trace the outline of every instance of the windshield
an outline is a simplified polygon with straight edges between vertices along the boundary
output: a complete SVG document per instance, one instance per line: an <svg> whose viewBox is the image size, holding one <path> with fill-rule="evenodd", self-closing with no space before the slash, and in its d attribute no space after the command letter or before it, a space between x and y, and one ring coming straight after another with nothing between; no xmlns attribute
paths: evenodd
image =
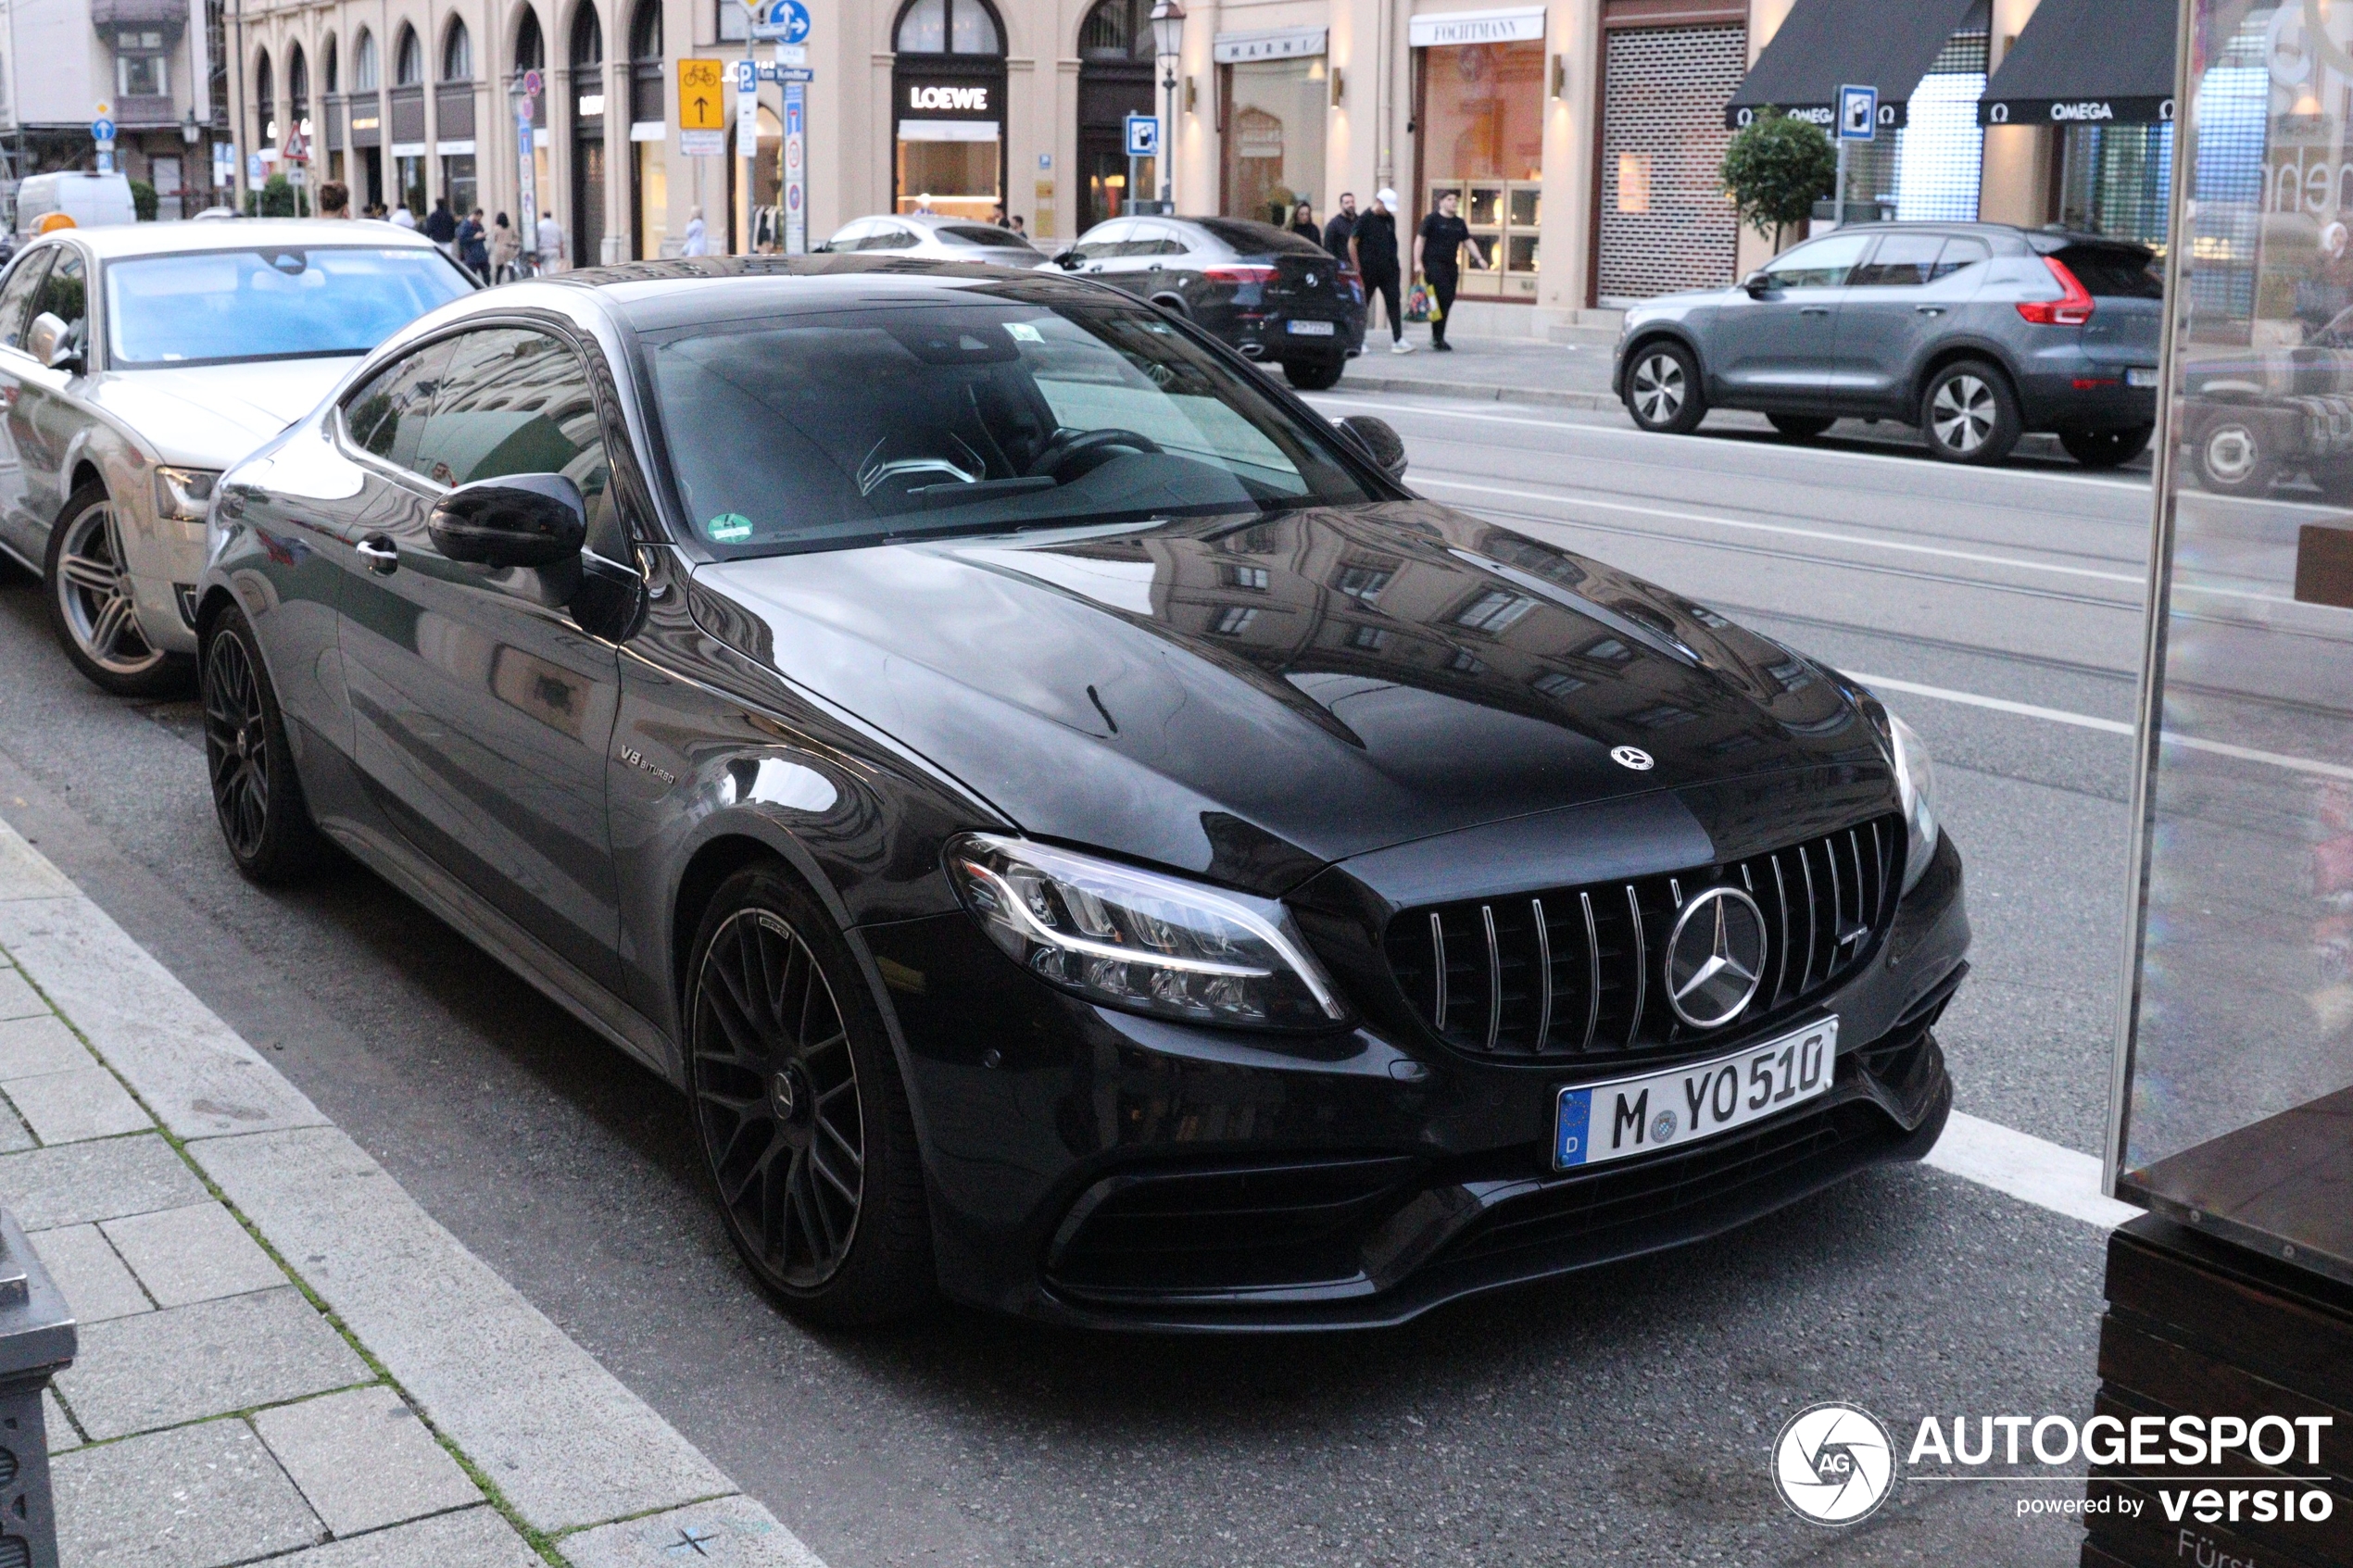
<svg viewBox="0 0 2353 1568"><path fill-rule="evenodd" d="M276 247L244 251L210 251L113 260L105 266L109 364L118 368L362 355L421 314L471 291L467 280L437 252L422 248Z"/></svg>
<svg viewBox="0 0 2353 1568"><path fill-rule="evenodd" d="M939 236L950 243L993 248L1032 249L1025 238L1008 230L979 225L943 225L936 231Z"/></svg>
<svg viewBox="0 0 2353 1568"><path fill-rule="evenodd" d="M1374 498L1336 454L1332 436L1288 415L1266 393L1146 309L1114 303L1047 306L962 295L953 304L875 307L707 325L648 334L656 401L679 497L699 537L723 557L837 547L925 534L1180 514L1262 512Z"/></svg>

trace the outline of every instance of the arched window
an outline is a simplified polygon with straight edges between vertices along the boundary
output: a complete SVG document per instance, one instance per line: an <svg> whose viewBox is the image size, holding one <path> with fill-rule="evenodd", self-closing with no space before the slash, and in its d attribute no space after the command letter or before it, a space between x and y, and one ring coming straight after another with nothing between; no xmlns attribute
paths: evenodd
<svg viewBox="0 0 2353 1568"><path fill-rule="evenodd" d="M1151 0L1100 0L1083 19L1079 32L1079 54L1082 60L1151 62L1155 56L1155 47L1149 21Z"/></svg>
<svg viewBox="0 0 2353 1568"><path fill-rule="evenodd" d="M895 33L895 51L903 54L952 54L991 56L1003 54L1002 32L994 15L981 0L912 0L902 13Z"/></svg>
<svg viewBox="0 0 2353 1568"><path fill-rule="evenodd" d="M547 62L544 37L535 10L525 7L518 31L514 63L518 71L544 68Z"/></svg>
<svg viewBox="0 0 2353 1568"><path fill-rule="evenodd" d="M630 35L630 56L633 63L661 62L663 52L662 42L663 19L661 0L641 0L633 16Z"/></svg>
<svg viewBox="0 0 2353 1568"><path fill-rule="evenodd" d="M338 93L338 52L335 37L330 33L323 41L321 46L321 80L323 92L331 95Z"/></svg>
<svg viewBox="0 0 2353 1568"><path fill-rule="evenodd" d="M421 41L413 29L404 26L397 44L396 64L396 86L420 85L423 81Z"/></svg>
<svg viewBox="0 0 2353 1568"><path fill-rule="evenodd" d="M297 125L308 114L308 79L306 58L299 44L289 45L286 70L289 117Z"/></svg>
<svg viewBox="0 0 2353 1568"><path fill-rule="evenodd" d="M371 32L363 28L358 35L355 45L352 77L353 92L374 92L380 88L380 69L376 45Z"/></svg>
<svg viewBox="0 0 2353 1568"><path fill-rule="evenodd" d="M271 59L266 49L258 52L254 69L255 95L258 120L265 144L275 145L278 140L275 119L275 98Z"/></svg>
<svg viewBox="0 0 2353 1568"><path fill-rule="evenodd" d="M470 33L462 19L452 19L446 35L442 55L441 79L446 82L470 82L473 75Z"/></svg>
<svg viewBox="0 0 2353 1568"><path fill-rule="evenodd" d="M575 69L599 67L604 60L604 45L600 20L594 5L583 5L576 16L571 41L571 63Z"/></svg>

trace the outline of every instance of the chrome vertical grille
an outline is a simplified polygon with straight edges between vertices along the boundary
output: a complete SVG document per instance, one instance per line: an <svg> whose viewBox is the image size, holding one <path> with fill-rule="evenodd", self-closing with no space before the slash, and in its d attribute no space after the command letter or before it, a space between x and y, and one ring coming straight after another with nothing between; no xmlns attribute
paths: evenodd
<svg viewBox="0 0 2353 1568"><path fill-rule="evenodd" d="M1670 1048L1729 1034L1805 1003L1853 972L1875 950L1893 918L1904 842L1902 821L1893 815L1745 859L1648 877L1487 900L1466 900L1407 910L1391 921L1384 944L1392 974L1420 1020L1452 1045L1482 1056L1555 1058ZM1700 1032L1674 1019L1653 975L1681 901L1726 882L1748 891L1765 917L1768 946L1764 981L1743 1013L1720 1029Z"/></svg>

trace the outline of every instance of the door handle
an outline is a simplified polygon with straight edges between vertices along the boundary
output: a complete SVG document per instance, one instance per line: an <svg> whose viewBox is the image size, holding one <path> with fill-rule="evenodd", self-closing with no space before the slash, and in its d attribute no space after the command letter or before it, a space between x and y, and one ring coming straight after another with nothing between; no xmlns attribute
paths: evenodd
<svg viewBox="0 0 2353 1568"><path fill-rule="evenodd" d="M1830 314L1828 307L1808 306L1801 307L1801 316L1826 316Z"/></svg>
<svg viewBox="0 0 2353 1568"><path fill-rule="evenodd" d="M396 570L398 562L397 549L393 540L387 535L377 533L362 538L355 546L356 552L372 573L385 576Z"/></svg>
<svg viewBox="0 0 2353 1568"><path fill-rule="evenodd" d="M1915 307L1916 313L1931 317L1938 317L1944 313L1944 307L1932 306Z"/></svg>

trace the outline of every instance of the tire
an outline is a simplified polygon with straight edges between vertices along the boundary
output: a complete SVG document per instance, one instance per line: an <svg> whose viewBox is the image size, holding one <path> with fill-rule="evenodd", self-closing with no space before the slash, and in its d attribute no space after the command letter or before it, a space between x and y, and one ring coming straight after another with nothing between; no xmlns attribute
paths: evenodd
<svg viewBox="0 0 2353 1568"><path fill-rule="evenodd" d="M182 694L187 689L195 662L188 658L152 647L140 625L111 500L103 484L94 482L75 490L51 531L44 566L44 598L52 629L69 660L93 684L117 696L144 697Z"/></svg>
<svg viewBox="0 0 2353 1568"><path fill-rule="evenodd" d="M1625 372L1622 398L1636 425L1647 432L1685 434L1697 427L1706 412L1705 396L1695 358L1688 349L1670 340L1658 340L1639 346L1629 358Z"/></svg>
<svg viewBox="0 0 2353 1568"><path fill-rule="evenodd" d="M2094 469L2114 469L2135 458L2147 449L2153 432L2152 425L2116 430L2088 431L2063 431L2057 433L2061 446L2082 466Z"/></svg>
<svg viewBox="0 0 2353 1568"><path fill-rule="evenodd" d="M1809 441L1826 432L1836 420L1831 417L1770 413L1767 415L1768 421L1780 435L1794 441Z"/></svg>
<svg viewBox="0 0 2353 1568"><path fill-rule="evenodd" d="M1337 385L1342 378L1345 362L1327 360L1285 360L1283 364L1284 372L1290 383L1296 389L1307 391L1323 391Z"/></svg>
<svg viewBox="0 0 2353 1568"><path fill-rule="evenodd" d="M785 1309L806 1319L837 1325L867 1325L906 1316L931 1301L936 1285L920 1152L895 1057L871 993L830 917L800 884L775 866L753 866L732 875L715 894L690 951L686 1016L688 1092L704 1165L731 1239L756 1281Z"/></svg>
<svg viewBox="0 0 2353 1568"><path fill-rule="evenodd" d="M243 611L232 606L213 621L203 646L199 691L204 712L205 754L217 822L238 872L259 884L296 882L332 859L331 847L312 821L294 763L282 712L254 632Z"/></svg>
<svg viewBox="0 0 2353 1568"><path fill-rule="evenodd" d="M1979 466L1998 465L2008 456L2023 431L2018 401L2004 372L1987 361L1963 360L1944 367L1931 377L1921 397L1919 427L1932 455L1944 461Z"/></svg>
<svg viewBox="0 0 2353 1568"><path fill-rule="evenodd" d="M2203 421L2192 445L2192 462L2201 485L2210 493L2238 495L2263 495L2280 475L2280 461L2268 426L2227 408Z"/></svg>

